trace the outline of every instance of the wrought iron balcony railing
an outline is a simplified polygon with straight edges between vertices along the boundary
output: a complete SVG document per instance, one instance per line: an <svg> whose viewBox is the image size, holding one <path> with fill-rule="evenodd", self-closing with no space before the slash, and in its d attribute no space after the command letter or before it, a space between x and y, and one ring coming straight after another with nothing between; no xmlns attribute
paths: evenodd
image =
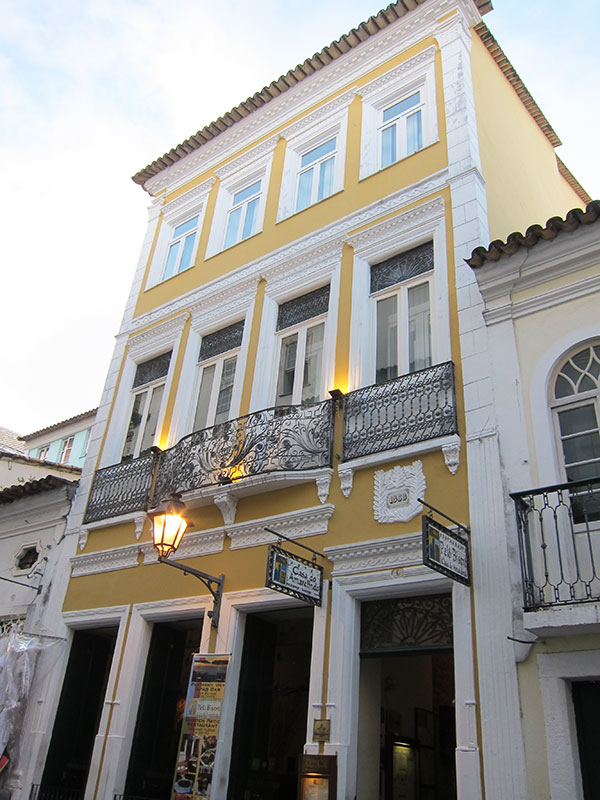
<svg viewBox="0 0 600 800"><path fill-rule="evenodd" d="M557 605L596 601L600 601L600 477L592 479L582 480L511 494L516 510L525 610L532 611Z"/></svg>
<svg viewBox="0 0 600 800"><path fill-rule="evenodd" d="M29 800L83 800L84 793L83 789L75 789L64 787L56 787L36 784L32 784L29 796Z"/></svg>
<svg viewBox="0 0 600 800"><path fill-rule="evenodd" d="M343 461L452 434L457 433L457 422L454 371L453 362L448 362L390 380L384 383L365 387L347 394L344 399Z"/></svg>
<svg viewBox="0 0 600 800"><path fill-rule="evenodd" d="M89 499L84 518L84 524L132 512L146 509L153 480L156 456L152 451L137 458L124 461L118 464L100 469L95 473Z"/></svg>
<svg viewBox="0 0 600 800"><path fill-rule="evenodd" d="M328 400L320 403L303 406L288 406L266 409L190 434L173 447L159 454L156 480L152 500L152 506L168 497L171 491L183 492L212 485L227 484L246 477L273 472L308 470L331 465L333 440L333 403Z"/></svg>

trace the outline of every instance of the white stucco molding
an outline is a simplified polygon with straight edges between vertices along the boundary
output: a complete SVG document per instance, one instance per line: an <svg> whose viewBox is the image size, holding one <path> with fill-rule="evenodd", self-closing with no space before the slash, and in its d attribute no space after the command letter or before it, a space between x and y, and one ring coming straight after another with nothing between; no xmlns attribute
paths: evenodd
<svg viewBox="0 0 600 800"><path fill-rule="evenodd" d="M129 545L124 547L101 551L94 553L78 555L70 559L72 570L72 577L78 577L91 574L100 573L131 568L138 566L138 559L139 547L136 545Z"/></svg>
<svg viewBox="0 0 600 800"><path fill-rule="evenodd" d="M266 517L246 523L239 523L228 527L227 533L231 540L231 550L261 545L277 543L275 537L263 529L268 526L290 538L295 539L327 533L329 520L336 507L330 503L318 506L306 508Z"/></svg>
<svg viewBox="0 0 600 800"><path fill-rule="evenodd" d="M539 654L537 658L543 706L546 738L546 747L551 800L583 800L583 793L575 717L570 684L573 680L600 681L600 651L591 650L565 653Z"/></svg>
<svg viewBox="0 0 600 800"><path fill-rule="evenodd" d="M600 633L600 603L593 603L585 602L540 609L534 612L524 612L523 617L523 628L536 636L549 638L555 636L587 635Z"/></svg>
<svg viewBox="0 0 600 800"><path fill-rule="evenodd" d="M207 197L209 193L216 181L215 177L212 177L198 185L193 187L176 198L167 203L162 204L162 213L165 220L171 224L173 221L186 216L195 211L202 210Z"/></svg>
<svg viewBox="0 0 600 800"><path fill-rule="evenodd" d="M293 146L295 138L303 136L306 131L328 123L330 119L335 119L341 115L348 107L355 97L360 93L357 87L353 86L342 94L287 126L279 135Z"/></svg>
<svg viewBox="0 0 600 800"><path fill-rule="evenodd" d="M421 512L424 508L417 498L425 496L426 482L422 462L418 460L406 466L396 466L388 470L379 470L374 473L374 494L373 507L375 520L381 523L407 522Z"/></svg>
<svg viewBox="0 0 600 800"><path fill-rule="evenodd" d="M189 318L189 313L185 312L130 337L128 341L128 348L129 356L135 361L139 361L147 356L153 355L163 349L166 349L174 344L177 338L181 333L186 322Z"/></svg>
<svg viewBox="0 0 600 800"><path fill-rule="evenodd" d="M270 137L250 150L244 153L223 166L215 170L215 175L221 180L226 180L240 172L251 168L255 162L258 168L262 166L265 156L272 153L279 139L279 135L275 135Z"/></svg>
<svg viewBox="0 0 600 800"><path fill-rule="evenodd" d="M234 524L238 500L232 493L226 491L222 493L215 495L214 502L220 510L222 514L225 527L226 526L230 526Z"/></svg>
<svg viewBox="0 0 600 800"><path fill-rule="evenodd" d="M375 570L400 569L409 566L422 564L422 535L420 532L385 538L359 542L347 545L324 548L324 552L333 564L332 577L362 573ZM427 569L427 573L433 574L431 570Z"/></svg>
<svg viewBox="0 0 600 800"><path fill-rule="evenodd" d="M222 328L244 317L255 298L259 277L252 276L243 280L235 282L228 281L225 286L217 284L211 284L210 289L204 292L193 302L188 305L191 316L191 326L194 331L204 334L214 326L218 329Z"/></svg>
<svg viewBox="0 0 600 800"><path fill-rule="evenodd" d="M223 528L215 528L207 530L187 532L182 541L176 553L175 558L179 560L198 557L222 552L225 538L225 532ZM138 547L143 557L143 565L158 563L158 553L152 542L145 542Z"/></svg>

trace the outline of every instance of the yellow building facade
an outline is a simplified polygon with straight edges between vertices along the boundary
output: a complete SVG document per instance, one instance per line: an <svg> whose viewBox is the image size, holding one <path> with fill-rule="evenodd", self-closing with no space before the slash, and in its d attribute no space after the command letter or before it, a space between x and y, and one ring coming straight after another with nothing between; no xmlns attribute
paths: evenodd
<svg viewBox="0 0 600 800"><path fill-rule="evenodd" d="M138 173L133 179L151 196L149 223L69 524L73 559L61 620L69 646L42 689L46 702L35 720L22 788L42 798L52 787L65 786L83 798L301 798L527 798L516 668L499 651L512 624L501 600L494 629L494 590L502 597L510 577L486 562L486 538L494 535L469 484L472 473L493 475L498 453L481 453L490 399L479 320L463 300L478 289L465 259L478 244L580 203L585 193L553 153L559 141L480 18L490 4L481 0L429 0L391 5ZM471 531L471 588L423 565L421 518L429 504ZM147 512L176 492L182 497L191 524L174 559L223 580L218 626L212 625L213 598L204 583L158 561ZM193 653L221 656L228 669L209 728L178 738L190 707L185 701ZM315 563L324 570L320 604L309 603L296 584L275 592L267 564L270 544L294 555L286 568L314 576ZM86 709L79 723L69 722L68 708ZM498 708L505 709L500 734L493 719Z"/></svg>

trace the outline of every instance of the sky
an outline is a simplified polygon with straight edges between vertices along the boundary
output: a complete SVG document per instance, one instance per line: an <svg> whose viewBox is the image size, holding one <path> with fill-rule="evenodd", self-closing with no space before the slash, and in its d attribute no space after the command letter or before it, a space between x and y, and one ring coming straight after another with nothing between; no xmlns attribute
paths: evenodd
<svg viewBox="0 0 600 800"><path fill-rule="evenodd" d="M0 333L3 381L0 396L0 426L25 434L97 407L146 228L149 196L130 180L134 173L380 9L377 0L306 1L300 5L271 0L216 2L209 0L61 0L0 0L0 218L3 228L0 238ZM495 8L484 19L564 144L557 152L592 197L600 197L600 165L596 143L600 112L596 75L600 9L595 0L520 0L493 0Z"/></svg>

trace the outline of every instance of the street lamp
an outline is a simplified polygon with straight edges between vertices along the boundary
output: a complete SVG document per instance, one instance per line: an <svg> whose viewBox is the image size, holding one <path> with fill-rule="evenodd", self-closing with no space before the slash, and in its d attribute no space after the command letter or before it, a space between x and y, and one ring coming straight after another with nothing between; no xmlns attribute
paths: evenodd
<svg viewBox="0 0 600 800"><path fill-rule="evenodd" d="M153 543L158 552L158 561L176 568L201 580L211 594L214 601L212 610L208 612L213 628L218 627L221 600L225 574L215 577L168 558L178 547L186 530L190 526L190 522L184 518L183 514L186 508L179 494L173 492L169 500L161 503L148 513L151 522Z"/></svg>

